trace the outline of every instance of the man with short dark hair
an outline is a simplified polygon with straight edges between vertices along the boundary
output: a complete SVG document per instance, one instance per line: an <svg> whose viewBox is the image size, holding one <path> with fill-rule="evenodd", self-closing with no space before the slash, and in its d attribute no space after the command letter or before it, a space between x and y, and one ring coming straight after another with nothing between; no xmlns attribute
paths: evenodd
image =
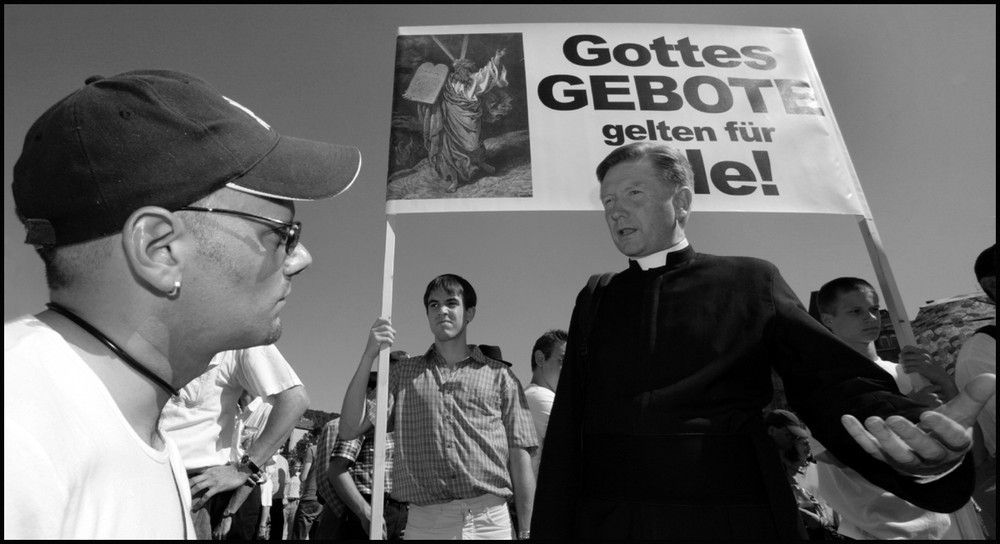
<svg viewBox="0 0 1000 544"><path fill-rule="evenodd" d="M538 442L520 383L506 363L485 357L478 347L467 344L467 327L476 315L477 295L469 282L458 275L445 274L429 282L423 300L434 343L425 354L398 362L390 367L389 384L388 428L394 429L393 499L410 504L405 532L406 539L510 539L514 537L507 501L514 498L522 538L528 537L535 483L530 464L530 455ZM342 410L341 437L355 439L372 427L376 416L375 391L366 392L370 369L381 346L391 345L396 334L387 319L379 318L373 325L358 369L349 386Z"/></svg>
<svg viewBox="0 0 1000 544"><path fill-rule="evenodd" d="M816 461L816 494L842 516L837 532L852 539L867 540L934 540L958 538L961 534L957 523L946 514L920 508L869 482L850 467L845 466L820 443L813 444ZM941 402L935 394L922 390L916 391L911 380L901 364L881 359L877 353L875 342L882 332L878 293L870 283L860 278L840 277L823 284L816 294L821 323L846 344L892 376L900 392L917 402L929 407L939 406Z"/></svg>
<svg viewBox="0 0 1000 544"><path fill-rule="evenodd" d="M256 115L193 75L167 71L144 70L87 79L86 85L51 107L30 127L14 170L13 197L28 236L45 263L51 299L46 311L5 323L4 384L5 494L18 499L4 502L4 537L15 539L192 539L191 496L181 460L171 440L157 428L161 410L178 389L204 372L215 353L274 342L281 333L280 312L289 293L291 278L311 264L311 255L299 241L302 225L294 220L294 201L332 197L351 185L361 163L358 150L281 136Z"/></svg>
<svg viewBox="0 0 1000 544"><path fill-rule="evenodd" d="M578 296L569 331L569 347L548 429L536 495L535 538L686 538L797 539L805 536L772 440L767 435L761 411L772 400L771 367L782 377L790 404L822 443L841 460L881 487L927 509L950 512L968 502L973 466L963 460L972 442L968 426L995 389L995 375L980 376L955 399L932 412L899 394L889 376L835 337L807 313L773 264L758 259L697 254L684 235L693 200L692 171L682 151L643 141L617 148L596 168L605 218L614 244L629 260L628 269L612 276L598 275Z"/></svg>
<svg viewBox="0 0 1000 544"><path fill-rule="evenodd" d="M533 347L531 356L532 378L531 382L525 389L525 394L533 419L539 442L539 449L532 457L532 468L537 478L550 413L553 404L565 354L568 335L565 330L555 329L546 332L537 339Z"/></svg>

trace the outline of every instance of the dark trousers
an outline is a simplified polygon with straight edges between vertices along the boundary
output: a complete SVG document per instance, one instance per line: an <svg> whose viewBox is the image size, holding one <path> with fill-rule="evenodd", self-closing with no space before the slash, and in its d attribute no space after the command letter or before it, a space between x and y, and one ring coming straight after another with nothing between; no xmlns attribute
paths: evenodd
<svg viewBox="0 0 1000 544"><path fill-rule="evenodd" d="M318 518L313 525L313 533L312 538L315 540L343 540L341 528L343 521L339 515L335 514L331 508L329 502L323 504L322 510Z"/></svg>
<svg viewBox="0 0 1000 544"><path fill-rule="evenodd" d="M325 508L319 522L319 528L314 538L325 540L369 540L368 530L370 526L368 521L364 521L344 505L341 515L334 514L329 508ZM402 503L386 497L383 509L383 519L386 525L386 540L402 540L407 520L408 509L406 503ZM366 502L371 502L371 496L363 495Z"/></svg>
<svg viewBox="0 0 1000 544"><path fill-rule="evenodd" d="M261 500L260 488L256 486L232 518L231 528L227 538L231 540L255 540L258 525L260 520ZM218 494L209 499L205 506L193 514L196 535L199 540L212 540L212 527L217 526L221 523L224 511L227 507L234 491L230 491Z"/></svg>
<svg viewBox="0 0 1000 544"><path fill-rule="evenodd" d="M383 509L383 519L386 525L386 533L385 538L389 540L402 540L406 525L408 512L407 504L396 501L388 497L385 497ZM348 518L345 523L348 539L368 539L368 527L364 526L367 522L358 517L349 509L345 509L345 517ZM363 494L365 501L371 503L371 496Z"/></svg>
<svg viewBox="0 0 1000 544"><path fill-rule="evenodd" d="M316 500L300 500L300 502L289 538L291 540L307 540L313 537L313 526L322 510L322 505Z"/></svg>
<svg viewBox="0 0 1000 544"><path fill-rule="evenodd" d="M270 518L269 540L283 540L283 533L285 521L285 506L281 497L272 497L272 504L270 508Z"/></svg>

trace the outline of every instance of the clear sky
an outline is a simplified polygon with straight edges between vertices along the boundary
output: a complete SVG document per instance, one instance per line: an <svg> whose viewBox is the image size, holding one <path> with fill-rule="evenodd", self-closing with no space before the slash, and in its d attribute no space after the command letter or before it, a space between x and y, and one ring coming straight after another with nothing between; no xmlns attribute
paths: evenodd
<svg viewBox="0 0 1000 544"><path fill-rule="evenodd" d="M314 255L314 265L296 279L283 319L285 331L278 345L307 386L314 410L339 411L346 385L356 367L369 327L381 308L385 229L384 209L396 31L399 26L506 23L615 22L714 24L802 28L872 211L910 319L926 301L979 291L971 270L976 255L996 240L996 5L811 6L798 5L621 5L447 6L443 5L239 6L4 6L4 319L41 310L47 298L41 263L24 241L10 192L12 171L28 127L48 107L83 84L85 77L143 68L175 69L195 73L260 115L282 134L355 145L363 151L364 165L355 186L335 200L299 205L297 216L305 224L303 241ZM450 271L468 278L479 292L479 307L469 335L470 342L498 344L525 384L530 380L529 351L536 337L551 327L567 328L574 298L591 273L623 269L625 261L613 247L600 212L497 212L397 216L393 318L398 334L397 348L420 354L432 343L420 299L427 281ZM836 216L698 213L696 201L687 236L698 251L724 255L752 255L774 261L803 300L829 278L846 275L876 279L857 225L852 218ZM603 157L548 157L534 160L588 160L596 164Z"/></svg>

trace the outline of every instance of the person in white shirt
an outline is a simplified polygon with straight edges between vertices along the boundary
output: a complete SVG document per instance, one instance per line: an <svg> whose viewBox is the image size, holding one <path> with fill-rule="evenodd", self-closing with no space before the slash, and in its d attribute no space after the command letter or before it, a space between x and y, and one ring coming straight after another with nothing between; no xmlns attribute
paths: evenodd
<svg viewBox="0 0 1000 544"><path fill-rule="evenodd" d="M842 517L838 530L841 534L854 539L949 539L962 537L956 516L922 509L871 483L855 471L842 463L817 442L814 456L818 462L816 467L819 496ZM878 294L869 282L859 278L841 277L824 284L816 295L821 322L836 336L891 375L902 393L930 407L941 405L938 386L930 386L915 391L911 379L904 371L901 364L883 360L877 354L875 343L881 332L881 319ZM907 353L919 352L908 346Z"/></svg>
<svg viewBox="0 0 1000 544"><path fill-rule="evenodd" d="M254 484L260 478L262 469L290 434L309 405L308 396L298 376L274 345L222 352L213 358L206 372L182 388L179 395L170 399L163 411L160 426L178 445L189 477L191 492L194 496L194 521L198 537L208 539L213 534L252 540L259 525L261 497ZM244 394L257 403L261 403L262 409L245 411L243 420L237 417L238 399ZM233 431L242 426L255 423L254 439L244 448L240 447L240 434Z"/></svg>
<svg viewBox="0 0 1000 544"><path fill-rule="evenodd" d="M291 278L308 267L313 258L299 242L302 225L294 220L294 200L315 200L334 196L352 184L361 162L358 149L283 137L250 111L194 75L162 70L137 70L110 77L92 76L83 86L48 109L28 130L20 157L14 167L12 190L18 216L26 228L25 242L35 247L44 263L50 298L48 309L4 324L4 538L9 539L193 539L191 492L174 445L157 426L163 406L187 383L201 374L218 352L274 343L281 333L280 313L289 294Z"/></svg>
<svg viewBox="0 0 1000 544"><path fill-rule="evenodd" d="M565 330L554 329L547 332L537 339L532 349L531 361L532 371L532 381L525 389L525 394L534 422L539 443L539 448L531 458L532 468L537 478L549 416L554 402L559 378L565 353L568 334Z"/></svg>

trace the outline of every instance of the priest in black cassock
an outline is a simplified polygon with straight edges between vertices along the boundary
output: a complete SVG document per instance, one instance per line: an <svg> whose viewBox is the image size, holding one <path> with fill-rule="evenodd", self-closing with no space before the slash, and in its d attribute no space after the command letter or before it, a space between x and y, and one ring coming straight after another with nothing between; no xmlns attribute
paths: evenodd
<svg viewBox="0 0 1000 544"><path fill-rule="evenodd" d="M806 537L776 449L766 430L761 411L772 398L771 368L783 379L790 405L834 455L879 486L925 509L951 513L968 501L973 485L970 424L995 388L995 375L980 376L957 399L931 412L899 393L891 376L874 366L810 317L774 265L760 259L697 254L683 233L692 205L692 174L684 154L665 146L637 142L614 150L597 168L602 200L613 243L629 259L626 271L593 277L577 298L571 322L567 352L543 450L531 530L533 538L630 538L793 539Z"/></svg>

